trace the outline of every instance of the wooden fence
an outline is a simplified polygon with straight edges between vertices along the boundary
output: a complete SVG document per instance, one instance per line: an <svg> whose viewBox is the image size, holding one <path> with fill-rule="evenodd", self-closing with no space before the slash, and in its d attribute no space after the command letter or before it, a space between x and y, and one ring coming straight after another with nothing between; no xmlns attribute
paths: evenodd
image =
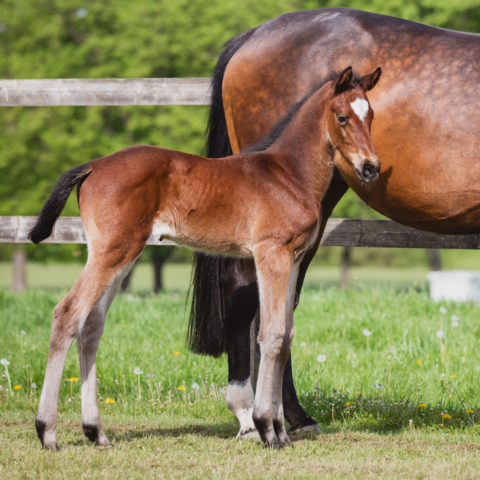
<svg viewBox="0 0 480 480"><path fill-rule="evenodd" d="M63 106L110 106L133 105L209 105L210 78L170 78L168 79L63 79L41 80L0 80L0 106L10 107ZM324 246L377 247L474 249L480 248L480 235L475 234L463 235L443 235L430 233L403 226L388 220L368 220L330 219L322 240ZM36 217L20 217L0 217L0 243L28 243L27 233L36 221ZM44 243L85 243L85 235L80 217L61 217L57 222L51 237ZM260 355L256 340L259 324L258 314L251 330L251 377L255 379ZM166 241L160 243L158 238L150 237L148 243L152 245L172 245Z"/></svg>

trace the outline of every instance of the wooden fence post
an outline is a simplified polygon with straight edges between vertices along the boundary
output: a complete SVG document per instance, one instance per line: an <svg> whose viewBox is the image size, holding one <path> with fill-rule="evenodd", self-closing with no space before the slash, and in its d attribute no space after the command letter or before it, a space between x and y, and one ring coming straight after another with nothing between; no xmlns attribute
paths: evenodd
<svg viewBox="0 0 480 480"><path fill-rule="evenodd" d="M23 292L26 288L26 256L23 248L20 246L15 249L12 261L13 261L13 292L18 293Z"/></svg>

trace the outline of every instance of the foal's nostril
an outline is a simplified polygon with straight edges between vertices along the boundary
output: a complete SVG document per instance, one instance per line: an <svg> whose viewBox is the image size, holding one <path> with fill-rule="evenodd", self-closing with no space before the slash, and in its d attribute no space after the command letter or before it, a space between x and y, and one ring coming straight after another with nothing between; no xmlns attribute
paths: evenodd
<svg viewBox="0 0 480 480"><path fill-rule="evenodd" d="M369 163L370 162L365 162L363 166L362 173L366 179L367 178L368 178L376 173L376 169L373 164Z"/></svg>

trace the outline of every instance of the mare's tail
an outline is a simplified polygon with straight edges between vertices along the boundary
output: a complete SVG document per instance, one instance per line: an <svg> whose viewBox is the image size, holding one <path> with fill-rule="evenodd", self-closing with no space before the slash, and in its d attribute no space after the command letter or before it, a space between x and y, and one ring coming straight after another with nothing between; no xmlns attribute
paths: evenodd
<svg viewBox="0 0 480 480"><path fill-rule="evenodd" d="M229 259L224 257L207 255L200 253L195 253L192 280L193 292L187 339L189 349L195 353L219 357L225 350L224 325L224 300L221 279ZM213 75L211 105L206 136L206 156L213 158L221 158L232 154L228 133L222 97L222 85L225 71L229 62L233 56L248 39L256 29L251 29L227 42L225 48L216 65Z"/></svg>
<svg viewBox="0 0 480 480"><path fill-rule="evenodd" d="M29 233L28 237L33 243L38 244L51 235L55 222L60 215L66 203L71 192L76 184L84 180L91 172L93 168L90 164L85 164L73 168L62 175L56 184L46 203L43 207L39 217L37 223Z"/></svg>

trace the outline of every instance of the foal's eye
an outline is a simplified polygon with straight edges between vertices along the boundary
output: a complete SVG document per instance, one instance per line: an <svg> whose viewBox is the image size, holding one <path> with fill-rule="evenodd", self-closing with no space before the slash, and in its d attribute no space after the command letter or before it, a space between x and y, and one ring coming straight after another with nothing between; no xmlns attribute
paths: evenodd
<svg viewBox="0 0 480 480"><path fill-rule="evenodd" d="M348 117L342 115L336 114L338 120L340 124L345 125L348 123Z"/></svg>

